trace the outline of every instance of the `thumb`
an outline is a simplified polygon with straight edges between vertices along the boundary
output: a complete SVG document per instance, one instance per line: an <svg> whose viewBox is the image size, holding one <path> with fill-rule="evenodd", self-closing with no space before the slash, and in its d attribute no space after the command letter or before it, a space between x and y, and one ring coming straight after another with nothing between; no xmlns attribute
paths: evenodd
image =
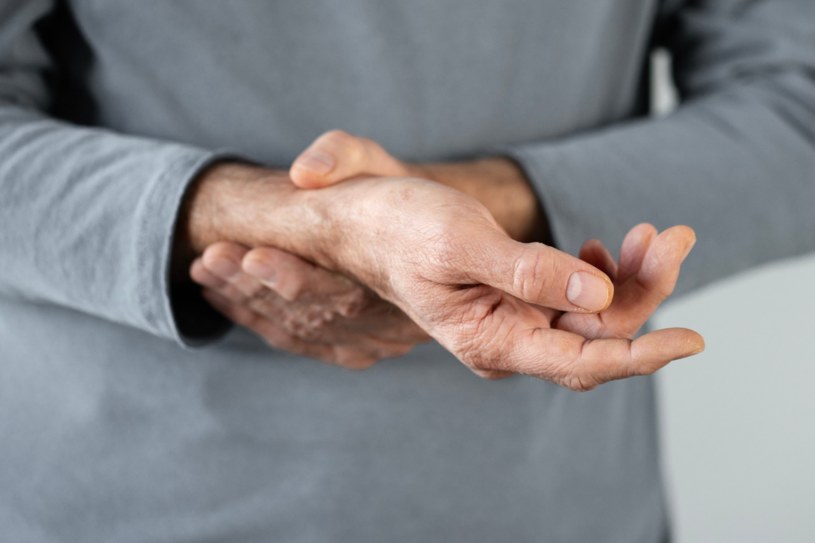
<svg viewBox="0 0 815 543"><path fill-rule="evenodd" d="M496 232L478 240L478 247L464 248L462 254L467 255L462 267L469 280L489 285L529 303L564 311L597 312L605 310L611 303L614 292L613 284L608 276L593 266L564 252L540 243L525 244L513 240L501 232Z"/></svg>
<svg viewBox="0 0 815 543"><path fill-rule="evenodd" d="M339 130L332 130L321 135L304 151L299 155L290 168L290 176L294 184L301 188L320 188L332 185L347 179L362 175L387 176L403 176L410 175L408 167L392 156L373 140L355 136Z"/></svg>

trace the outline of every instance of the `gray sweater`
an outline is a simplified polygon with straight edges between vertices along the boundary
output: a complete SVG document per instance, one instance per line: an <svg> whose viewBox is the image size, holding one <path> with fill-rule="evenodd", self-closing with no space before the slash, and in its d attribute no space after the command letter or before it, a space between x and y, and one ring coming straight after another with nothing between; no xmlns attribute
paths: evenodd
<svg viewBox="0 0 815 543"><path fill-rule="evenodd" d="M12 542L133 542L510 541L655 543L667 536L668 522L660 474L652 380L632 378L580 395L528 378L481 382L435 344L362 373L351 373L271 349L243 329L228 329L195 295L170 289L167 272L175 218L186 187L201 167L230 153L281 168L323 130L338 128L376 139L395 155L410 160L462 158L492 152L508 153L521 162L541 196L558 245L571 252L590 236L616 247L629 227L641 221L694 226L700 240L683 273L682 291L761 263L815 249L815 2L811 0L603 0L277 0L0 0L0 540ZM675 114L656 120L648 118L648 53L657 45L670 48L683 104Z"/></svg>

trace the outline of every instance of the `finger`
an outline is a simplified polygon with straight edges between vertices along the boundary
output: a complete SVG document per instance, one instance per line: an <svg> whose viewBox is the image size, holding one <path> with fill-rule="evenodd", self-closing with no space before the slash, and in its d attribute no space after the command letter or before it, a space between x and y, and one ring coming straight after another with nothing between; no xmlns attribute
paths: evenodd
<svg viewBox="0 0 815 543"><path fill-rule="evenodd" d="M213 290L203 290L203 296L213 307L235 323L252 331L264 339L271 346L295 354L319 359L325 361L333 361L333 351L329 346L304 342L272 324L268 321L245 306L234 303Z"/></svg>
<svg viewBox="0 0 815 543"><path fill-rule="evenodd" d="M614 302L607 312L603 313L603 320L607 328L616 335L632 336L643 326L665 299L672 294L678 279L682 263L687 257L695 242L695 233L688 226L675 226L655 236L642 256L634 255L631 260L640 260L640 266L633 273L626 282L618 287ZM636 252L639 248L630 250Z"/></svg>
<svg viewBox="0 0 815 543"><path fill-rule="evenodd" d="M246 298L250 298L263 288L262 284L252 276L242 271L241 266L241 261L248 249L238 244L226 242L219 242L207 247L202 256L202 261L205 268L212 274L226 282L239 292Z"/></svg>
<svg viewBox="0 0 815 543"><path fill-rule="evenodd" d="M330 309L335 313L345 316L350 316L361 310L365 304L368 293L358 284L343 276L314 265L290 253L275 248L265 247L249 251L243 259L241 268L288 301L302 300L306 303L310 301Z"/></svg>
<svg viewBox="0 0 815 543"><path fill-rule="evenodd" d="M302 356L306 356L349 369L358 370L367 368L384 359L402 356L408 353L415 345L411 343L384 342L360 335L347 344L331 343L306 340L291 332L277 322L264 317L243 304L237 304L213 290L205 289L202 294L213 307L235 323L245 327L259 336L272 347Z"/></svg>
<svg viewBox="0 0 815 543"><path fill-rule="evenodd" d="M612 255L598 239L592 239L585 242L580 251L579 256L580 259L594 266L605 273L608 277L614 280L617 274L617 266Z"/></svg>
<svg viewBox="0 0 815 543"><path fill-rule="evenodd" d="M511 372L490 370L481 370L470 368L470 371L479 377L486 380L501 380L515 375Z"/></svg>
<svg viewBox="0 0 815 543"><path fill-rule="evenodd" d="M224 297L236 303L245 303L247 299L243 292L236 288L231 284L213 273L204 265L202 258L199 257L192 263L190 272L192 279L197 283L202 286L217 292Z"/></svg>
<svg viewBox="0 0 815 543"><path fill-rule="evenodd" d="M273 290L284 299L288 301L294 301L303 289L304 276L312 271L313 265L291 254L272 247L265 247L251 250L244 255L241 264L242 270L260 281L268 288Z"/></svg>
<svg viewBox="0 0 815 543"><path fill-rule="evenodd" d="M413 344L429 340L428 336L406 316L391 304L375 297L373 293L341 275L325 270L287 252L272 248L259 248L246 253L242 263L242 269L262 281L264 285L281 296L255 296L247 302L254 311L281 324L289 333L308 341L322 337L324 342L345 343L357 341L363 336L387 344ZM397 356L390 350L386 356ZM336 314L343 318L333 318Z"/></svg>
<svg viewBox="0 0 815 543"><path fill-rule="evenodd" d="M697 332L685 329L670 329L651 333L635 340L625 339L587 339L579 334L550 328L542 315L531 306L509 296L501 295L499 297L487 296L480 300L483 308L490 307L475 329L465 330L465 337L460 336L452 341L442 341L469 366L480 371L505 371L535 376L577 390L587 390L610 380L653 373L671 361L701 352L704 348L704 340Z"/></svg>
<svg viewBox="0 0 815 543"><path fill-rule="evenodd" d="M565 311L592 312L602 311L608 307L612 300L614 287L609 277L593 266L561 251L539 243L524 244L513 240L497 230L474 238L470 235L458 245L451 258L461 260L460 265L465 275L473 281L489 285L530 303Z"/></svg>
<svg viewBox="0 0 815 543"><path fill-rule="evenodd" d="M654 293L661 301L668 297L674 290L682 264L688 256L696 242L696 236L694 230L687 226L681 225L670 228L658 235L656 239L651 244L636 275L637 283L645 289Z"/></svg>
<svg viewBox="0 0 815 543"><path fill-rule="evenodd" d="M635 376L651 375L671 362L701 353L705 349L704 339L695 331L682 328L672 328L655 331L633 340L627 339L610 339L586 340L578 336L573 343L581 345L579 354L572 366L571 371L564 375L566 385L579 390L588 390L602 383Z"/></svg>
<svg viewBox="0 0 815 543"><path fill-rule="evenodd" d="M195 282L202 286L217 290L222 288L227 285L227 283L212 273L204 266L201 258L199 257L194 260L190 268L190 276L193 280Z"/></svg>
<svg viewBox="0 0 815 543"><path fill-rule="evenodd" d="M339 130L332 130L318 137L293 163L289 173L293 183L299 187L312 189L328 186L347 179L365 174L384 176L399 176L408 175L407 167L388 153L377 143L372 140L352 135Z"/></svg>
<svg viewBox="0 0 815 543"><path fill-rule="evenodd" d="M542 329L528 330L525 338L518 338L512 344L509 355L495 368L540 377L571 389L581 391L589 390L605 382L635 376L652 374L672 361L698 354L704 350L704 340L697 332L687 329L675 328L652 332L634 340L626 339L587 339L577 334L560 330Z"/></svg>
<svg viewBox="0 0 815 543"><path fill-rule="evenodd" d="M649 224L644 223L636 226L630 230L624 239L620 254L620 260L618 276L618 281L623 282L636 273L640 268L646 252L654 238L658 235L655 227Z"/></svg>

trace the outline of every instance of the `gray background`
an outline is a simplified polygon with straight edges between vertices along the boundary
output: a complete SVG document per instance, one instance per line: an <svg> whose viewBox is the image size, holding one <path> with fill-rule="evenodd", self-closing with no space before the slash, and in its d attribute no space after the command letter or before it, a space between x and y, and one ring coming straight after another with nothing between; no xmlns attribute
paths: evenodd
<svg viewBox="0 0 815 543"><path fill-rule="evenodd" d="M704 354L671 365L660 373L663 448L678 543L720 542L759 542L810 543L815 542L815 342L813 309L815 294L815 255L750 271L668 303L653 321L657 327L686 326L699 330L706 338L707 348ZM675 101L666 76L668 59L658 54L655 80L660 114L671 110Z"/></svg>

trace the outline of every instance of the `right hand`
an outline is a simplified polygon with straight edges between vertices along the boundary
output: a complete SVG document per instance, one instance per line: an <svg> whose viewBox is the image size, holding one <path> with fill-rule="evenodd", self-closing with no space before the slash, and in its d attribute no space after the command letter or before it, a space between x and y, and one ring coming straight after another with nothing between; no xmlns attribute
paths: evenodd
<svg viewBox="0 0 815 543"><path fill-rule="evenodd" d="M367 369L382 359L403 356L418 343L428 341L429 337L401 311L366 288L343 276L314 265L294 255L272 247L262 247L250 250L236 243L219 242L210 246L193 263L190 272L192 279L204 288L203 295L210 304L234 322L252 331L273 347L349 369Z"/></svg>

